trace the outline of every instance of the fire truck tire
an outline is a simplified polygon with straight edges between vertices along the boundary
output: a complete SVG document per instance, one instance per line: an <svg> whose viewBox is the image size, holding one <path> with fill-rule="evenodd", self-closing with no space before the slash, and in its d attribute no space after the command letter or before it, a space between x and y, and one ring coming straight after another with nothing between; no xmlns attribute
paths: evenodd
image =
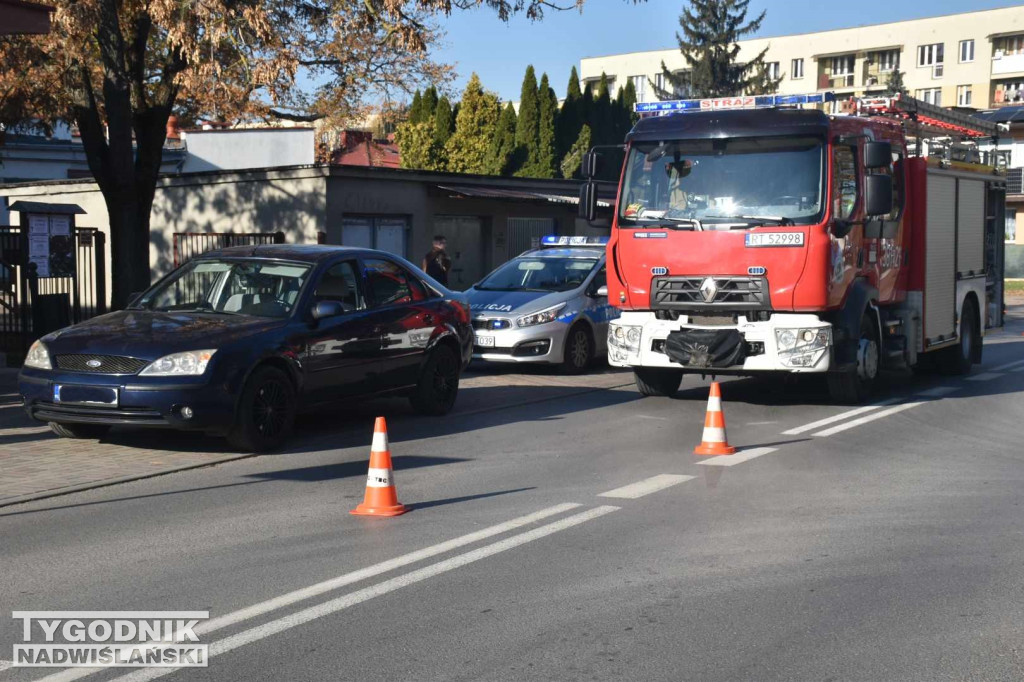
<svg viewBox="0 0 1024 682"><path fill-rule="evenodd" d="M856 366L845 371L827 374L828 389L832 401L842 404L857 404L865 402L874 390L880 365L880 348L877 327L870 312L865 311L861 319L859 347Z"/></svg>
<svg viewBox="0 0 1024 682"><path fill-rule="evenodd" d="M980 350L981 338L979 328L977 307L973 298L969 296L964 302L961 310L960 323L960 342L939 352L939 366L942 373L948 375L963 375L969 373L972 365Z"/></svg>
<svg viewBox="0 0 1024 682"><path fill-rule="evenodd" d="M683 372L669 369L649 368L634 368L635 385L640 393L645 396L656 397L670 397L676 394L682 382Z"/></svg>

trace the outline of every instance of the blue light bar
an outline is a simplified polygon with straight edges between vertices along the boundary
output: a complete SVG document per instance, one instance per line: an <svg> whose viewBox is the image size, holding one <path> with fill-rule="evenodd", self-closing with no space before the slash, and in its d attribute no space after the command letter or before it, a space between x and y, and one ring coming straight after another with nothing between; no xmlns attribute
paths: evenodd
<svg viewBox="0 0 1024 682"><path fill-rule="evenodd" d="M544 247L561 246L574 246L605 245L609 242L609 237L597 236L566 236L549 235L542 237L541 244Z"/></svg>
<svg viewBox="0 0 1024 682"><path fill-rule="evenodd" d="M806 104L818 104L835 101L835 94L831 92L789 95L770 95L746 96L636 103L634 109L636 113L666 113L731 109L769 108L783 106Z"/></svg>

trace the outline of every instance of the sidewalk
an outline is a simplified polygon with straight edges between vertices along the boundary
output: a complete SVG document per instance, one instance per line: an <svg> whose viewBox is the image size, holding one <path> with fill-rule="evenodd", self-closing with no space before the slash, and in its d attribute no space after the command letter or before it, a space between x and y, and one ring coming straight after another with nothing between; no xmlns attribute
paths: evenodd
<svg viewBox="0 0 1024 682"><path fill-rule="evenodd" d="M16 386L17 370L0 369L0 506L209 465L254 456L231 451L223 439L163 430L115 429L103 441L61 439L52 434L46 425L29 419L22 409ZM456 409L447 419L470 418L473 414L512 407L520 404L551 400L632 383L632 374L607 369L578 377L561 376L546 368L519 372L517 367L488 368L482 372L473 369L462 380ZM273 456L286 456L291 453L329 450L368 441L374 413L405 417L412 414L404 399L388 399L352 407L341 405L328 421L320 414L300 418L286 452Z"/></svg>

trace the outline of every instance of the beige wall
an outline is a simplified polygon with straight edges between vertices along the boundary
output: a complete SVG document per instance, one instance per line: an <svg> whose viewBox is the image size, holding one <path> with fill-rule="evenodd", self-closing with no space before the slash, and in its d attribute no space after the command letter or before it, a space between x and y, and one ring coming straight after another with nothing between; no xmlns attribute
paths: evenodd
<svg viewBox="0 0 1024 682"><path fill-rule="evenodd" d="M913 95L918 89L942 87L942 105L955 105L957 85L972 85L973 106L986 109L991 103L992 80L1024 75L1024 58L1019 71L1006 71L1016 67L1009 61L993 60L993 35L1016 31L1024 32L1024 6L1006 8L814 33L741 41L739 62L751 59L767 46L766 62L778 61L783 78L779 90L783 95L818 91L819 65L825 70L830 65L831 55L855 54L854 86L836 91L861 94L865 87L865 78L871 69L866 63L870 51L888 48L900 48L900 65L907 88ZM581 60L580 77L585 80L600 77L602 72L615 77L621 86L630 76L645 75L652 79L660 72L662 60L672 71L686 69L686 62L677 48L586 58ZM933 43L944 43L944 72L941 78L935 79L931 68L917 67L917 47ZM974 61L959 63L959 41L973 39L975 43ZM793 79L791 61L798 58L804 59L804 78ZM651 86L647 85L647 101L655 100ZM879 89L884 87L885 80L880 73Z"/></svg>

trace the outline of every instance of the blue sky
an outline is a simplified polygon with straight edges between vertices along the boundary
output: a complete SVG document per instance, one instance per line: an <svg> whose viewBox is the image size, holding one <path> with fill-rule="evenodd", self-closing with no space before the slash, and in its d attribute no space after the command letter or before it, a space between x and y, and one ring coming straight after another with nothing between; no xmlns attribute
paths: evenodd
<svg viewBox="0 0 1024 682"><path fill-rule="evenodd" d="M682 0L651 0L634 5L628 0L587 0L582 14L574 12L548 12L544 21L533 23L523 18L515 18L507 25L500 23L492 12L485 10L455 12L444 23L447 34L444 47L434 53L439 61L455 64L460 75L455 85L460 92L471 72L477 71L486 89L496 92L504 99L518 100L523 73L527 64L532 63L539 74L547 72L557 93L563 97L570 69L581 57L674 47L678 16L683 5ZM820 0L752 0L748 16L755 16L763 9L768 11L759 36L771 36L816 31L970 11L1020 5L1022 1L976 0L857 0L853 2L824 2Z"/></svg>

